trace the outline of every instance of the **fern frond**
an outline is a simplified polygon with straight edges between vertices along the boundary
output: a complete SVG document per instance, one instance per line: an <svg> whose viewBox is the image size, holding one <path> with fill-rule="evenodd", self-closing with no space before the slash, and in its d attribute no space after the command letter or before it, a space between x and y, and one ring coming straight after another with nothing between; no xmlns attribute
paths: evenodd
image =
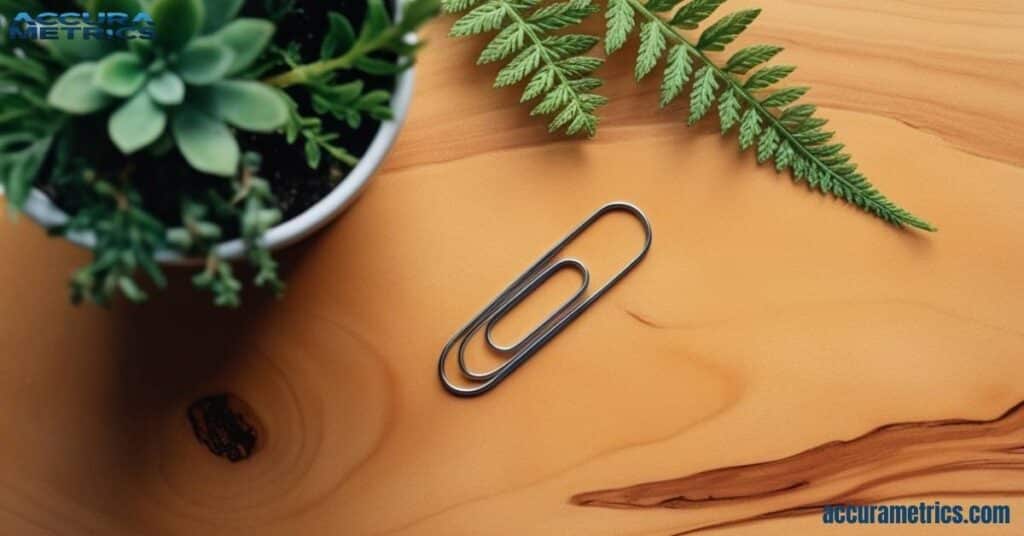
<svg viewBox="0 0 1024 536"><path fill-rule="evenodd" d="M635 65L638 80L649 73L661 58L667 55L660 93L660 105L666 106L679 96L690 77L695 57L698 65L690 91L688 123L694 124L706 115L717 97L719 118L723 134L739 124L738 142L742 151L755 146L758 163L774 160L777 171L789 170L796 181L806 182L810 187L843 200L890 223L932 231L934 227L887 199L858 171L842 144L832 143L834 132L823 130L826 120L814 116L816 109L812 104L796 104L810 89L802 86L771 90L773 86L791 74L795 68L787 65L765 65L783 50L775 45L754 45L741 49L720 66L707 56L707 52L724 51L759 15L760 9L743 10L726 15L708 26L694 42L676 30L697 30L726 0L690 0L669 17L663 18L657 14L673 9L678 0L610 0L607 13L609 53L619 49L636 29L635 18L640 17L640 52Z"/></svg>
<svg viewBox="0 0 1024 536"><path fill-rule="evenodd" d="M580 24L586 18L599 10L588 0L572 0L551 3L538 8L538 0L487 0L477 6L477 0L443 0L443 7L448 13L470 10L453 23L450 36L465 37L495 31L499 31L485 47L478 58L480 64L508 60L495 79L494 87L504 87L526 82L522 97L523 102L540 99L531 111L531 115L551 115L549 131L563 130L569 135L584 132L589 136L595 135L598 122L596 110L607 102L606 98L592 92L602 85L602 80L590 75L603 63L602 59L585 55L600 41L598 37L579 33L556 34L552 32ZM629 22L617 19L623 42L632 29L633 9L629 8Z"/></svg>

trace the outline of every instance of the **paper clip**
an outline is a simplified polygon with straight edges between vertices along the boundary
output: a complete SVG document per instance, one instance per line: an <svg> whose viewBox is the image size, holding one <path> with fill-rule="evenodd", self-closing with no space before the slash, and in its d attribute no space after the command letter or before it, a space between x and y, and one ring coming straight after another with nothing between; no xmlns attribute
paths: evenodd
<svg viewBox="0 0 1024 536"><path fill-rule="evenodd" d="M441 383L448 392L459 397L471 397L481 395L491 390L510 375L631 271L644 259L651 247L653 235L650 221L638 207L624 202L614 202L601 207L550 249L504 290L488 305L450 339L441 351L438 368ZM643 247L634 258L595 292L584 298L590 283L590 270L579 260L572 258L555 259L569 244L605 215L612 212L627 212L642 223L645 235ZM503 346L494 342L492 332L496 324L529 295L560 270L574 270L581 275L581 285L575 293L532 330L514 344ZM486 372L470 370L465 358L466 344L482 327L485 331L485 341L490 350L507 357L502 364ZM456 385L447 375L445 368L449 356L456 345L459 371L469 386Z"/></svg>

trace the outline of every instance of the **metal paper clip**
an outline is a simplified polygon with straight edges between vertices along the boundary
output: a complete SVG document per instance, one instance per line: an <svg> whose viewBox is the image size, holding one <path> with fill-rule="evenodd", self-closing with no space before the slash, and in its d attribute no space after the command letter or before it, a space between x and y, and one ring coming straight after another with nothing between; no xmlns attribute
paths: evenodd
<svg viewBox="0 0 1024 536"><path fill-rule="evenodd" d="M600 208L556 244L504 290L488 305L450 339L441 351L438 368L440 379L444 387L453 395L467 397L482 395L495 387L531 357L639 264L647 254L652 244L652 227L646 215L634 205L623 202L614 202ZM595 292L584 298L590 283L590 270L579 260L571 258L555 259L559 253L603 216L616 211L627 212L642 223L645 235L643 247L634 258ZM578 290L532 330L514 344L503 346L493 342L492 331L497 323L541 285L561 270L574 270L580 274L582 281ZM488 371L482 372L471 370L465 359L466 345L481 328L484 328L486 344L492 351L507 357L502 364ZM453 349L457 344L458 370L470 386L464 387L455 384L446 374L445 365Z"/></svg>

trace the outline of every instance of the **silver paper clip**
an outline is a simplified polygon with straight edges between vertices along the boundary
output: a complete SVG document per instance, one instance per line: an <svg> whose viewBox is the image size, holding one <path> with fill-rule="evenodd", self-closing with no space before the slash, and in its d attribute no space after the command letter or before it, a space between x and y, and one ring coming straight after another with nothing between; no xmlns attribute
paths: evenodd
<svg viewBox="0 0 1024 536"><path fill-rule="evenodd" d="M438 368L440 380L447 391L456 396L467 397L482 395L495 387L531 357L639 264L647 254L652 244L652 227L646 215L636 206L623 202L614 202L601 207L556 244L504 290L488 305L450 339L441 351ZM595 292L584 298L590 283L590 270L579 260L572 258L555 259L558 254L604 215L615 211L627 212L642 223L645 235L643 247L634 258ZM515 343L505 346L495 343L491 334L495 325L515 307L560 270L574 270L580 274L582 282L578 290L532 330ZM486 372L480 372L470 369L466 361L466 345L481 328L484 328L486 344L492 351L507 357L502 364ZM457 344L458 369L470 387L457 386L447 375L445 365L453 349Z"/></svg>

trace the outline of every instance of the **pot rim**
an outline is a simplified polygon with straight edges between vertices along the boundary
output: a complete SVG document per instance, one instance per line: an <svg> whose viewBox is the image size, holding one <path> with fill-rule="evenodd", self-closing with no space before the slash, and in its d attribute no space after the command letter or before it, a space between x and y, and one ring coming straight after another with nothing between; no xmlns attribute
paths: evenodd
<svg viewBox="0 0 1024 536"><path fill-rule="evenodd" d="M357 164L329 194L297 216L272 227L263 237L263 244L274 252L296 243L310 236L328 224L357 199L390 150L407 115L412 96L414 83L414 68L411 67L396 76L391 105L394 115L392 120L382 121L371 143ZM46 230L68 222L69 216L51 201L42 191L34 187L22 211ZM230 261L236 261L245 257L246 247L242 238L219 243L214 250L220 258ZM187 265L192 266L203 263L204 259L184 255L168 249L157 251L156 260L163 265ZM94 248L96 241L92 232L67 234L65 238L73 243L90 250Z"/></svg>

